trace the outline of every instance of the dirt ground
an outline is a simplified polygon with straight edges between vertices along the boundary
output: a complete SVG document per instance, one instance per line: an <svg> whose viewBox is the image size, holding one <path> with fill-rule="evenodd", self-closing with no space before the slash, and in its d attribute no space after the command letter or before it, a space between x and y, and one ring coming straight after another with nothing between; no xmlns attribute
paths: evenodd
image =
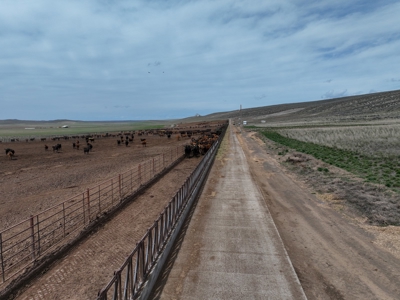
<svg viewBox="0 0 400 300"><path fill-rule="evenodd" d="M139 163L157 155L164 153L171 148L180 147L191 142L189 137L182 137L178 140L178 135L173 133L171 137L147 134L139 137L136 133L133 140L126 148L125 144L117 145L118 137L95 138L92 151L86 156L82 150L86 144L85 139L79 138L80 150L73 149L74 139L55 141L43 141L38 140L26 142L25 141L1 143L3 154L0 158L0 231L16 223L80 193L91 187L131 169ZM172 130L201 130L215 127L219 122L206 122L181 125ZM11 161L5 154L6 147L15 150L15 157ZM59 152L53 152L52 146L58 144L59 142L62 146ZM146 148L142 146L140 138L146 138L147 143ZM46 152L45 144L50 148Z"/></svg>
<svg viewBox="0 0 400 300"><path fill-rule="evenodd" d="M191 142L189 137L178 138L178 134L174 134L169 138L156 135L136 136L128 146L117 144L117 138L99 138L92 142L93 150L87 156L83 152L84 139L80 139L81 150L72 149L73 140L50 142L37 141L2 144L5 148L11 148L15 150L14 160L10 160L5 155L1 161L0 178L0 224L2 229L58 203L62 202L90 187L130 169L143 161L172 149L180 148L179 152L183 154L183 146ZM33 283L34 287L27 286L23 299L92 299L111 277L114 270L118 268L146 231L153 223L168 202L181 186L203 156L186 159L175 167L150 187L122 212L111 221L102 225L101 229L87 240L74 247L73 251L60 261L55 262L51 268ZM62 146L60 151L45 150L44 145L50 146L60 142ZM147 146L143 147L139 138L146 138ZM210 124L201 124L201 129L208 129ZM70 289L73 284L77 284L76 288ZM201 134L192 136L196 139Z"/></svg>
<svg viewBox="0 0 400 300"><path fill-rule="evenodd" d="M120 268L137 243L157 218L168 202L176 193L202 158L195 158L185 159L142 194L137 197L128 205L100 228L70 250L67 255L58 260L41 275L36 278L27 286L19 290L15 299L27 300L38 299L79 300L96 299L97 293L111 280L114 271Z"/></svg>
<svg viewBox="0 0 400 300"><path fill-rule="evenodd" d="M273 150L277 146L261 139L253 132L241 132L238 136L249 162L253 176L264 195L271 213L308 299L400 299L400 249L399 228L391 226L385 227L371 226L359 211L354 210L346 199L353 195L344 189L339 195L335 194L336 188L328 189L332 181L325 181L323 176L316 171L320 162L309 157L306 162L292 165L285 164L287 159L280 156ZM339 170L330 169L330 173L337 172L337 180L343 180L344 173ZM303 172L304 167L315 171L315 173L309 172ZM357 190L361 193L365 192L361 189Z"/></svg>
<svg viewBox="0 0 400 300"><path fill-rule="evenodd" d="M0 212L2 217L0 223L0 230L17 222L63 201L84 191L85 189L133 168L138 163L162 153L167 149L185 144L187 140L178 141L174 138L154 136L146 136L147 142L146 149L142 146L137 135L128 147L124 145L117 146L117 138L108 138L94 139L92 152L85 156L82 145L86 145L85 139L80 139L80 150L73 149L73 140L44 142L36 141L32 142L2 143L2 147L15 149L15 158L10 160L4 155L1 160L0 175ZM62 147L58 153L51 150L51 145L61 143ZM45 151L44 144L49 146L49 150Z"/></svg>

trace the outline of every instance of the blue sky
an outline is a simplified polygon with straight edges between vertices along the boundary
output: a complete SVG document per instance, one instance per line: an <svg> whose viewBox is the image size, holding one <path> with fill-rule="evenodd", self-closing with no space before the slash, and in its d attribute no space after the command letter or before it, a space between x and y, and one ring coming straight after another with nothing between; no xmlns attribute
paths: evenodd
<svg viewBox="0 0 400 300"><path fill-rule="evenodd" d="M400 89L400 1L369 1L257 0L181 1L89 0L85 1L23 0L1 0L0 5L0 119L48 120L61 119L86 120L126 120L171 119L238 109L240 105L244 108L308 101Z"/></svg>

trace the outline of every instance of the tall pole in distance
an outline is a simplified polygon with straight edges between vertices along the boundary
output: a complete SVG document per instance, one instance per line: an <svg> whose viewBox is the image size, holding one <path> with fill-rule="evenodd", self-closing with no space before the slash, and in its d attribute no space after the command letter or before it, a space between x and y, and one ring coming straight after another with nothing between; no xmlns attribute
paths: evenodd
<svg viewBox="0 0 400 300"><path fill-rule="evenodd" d="M241 133L242 130L242 106L240 103L240 107L239 120L239 129Z"/></svg>

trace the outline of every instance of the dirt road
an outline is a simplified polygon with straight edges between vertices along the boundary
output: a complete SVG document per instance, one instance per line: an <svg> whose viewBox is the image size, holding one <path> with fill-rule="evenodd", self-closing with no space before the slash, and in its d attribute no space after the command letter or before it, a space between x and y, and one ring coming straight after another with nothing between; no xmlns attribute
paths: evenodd
<svg viewBox="0 0 400 300"><path fill-rule="evenodd" d="M327 202L322 201L297 178L289 174L267 151L264 142L253 133L244 131L237 135L248 160L251 169L252 175L263 193L270 211L308 299L400 299L400 255L388 249L389 242L381 243L381 237L378 230L367 230L359 219L350 217L335 210Z"/></svg>
<svg viewBox="0 0 400 300"><path fill-rule="evenodd" d="M266 299L282 300L293 299L306 299L298 279L288 257L263 197L251 176L245 155L232 130L228 130L221 145L204 189L197 203L183 239L179 239L171 256L150 299L165 300L180 300L217 299L221 300Z"/></svg>

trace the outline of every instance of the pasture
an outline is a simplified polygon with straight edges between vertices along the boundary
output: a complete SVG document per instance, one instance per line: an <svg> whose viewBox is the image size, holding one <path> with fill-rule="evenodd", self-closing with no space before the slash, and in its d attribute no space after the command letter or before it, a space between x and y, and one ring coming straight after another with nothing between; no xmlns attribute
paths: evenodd
<svg viewBox="0 0 400 300"><path fill-rule="evenodd" d="M287 128L278 128L277 132L286 137L296 139L300 141L317 144L339 149L348 150L372 157L391 157L400 156L400 124L370 124L347 126L331 126L319 127Z"/></svg>
<svg viewBox="0 0 400 300"><path fill-rule="evenodd" d="M290 126L280 126L276 123L273 127L258 129L263 136L277 144L273 145L267 142L269 150L277 156L291 170L297 173L315 190L322 194L329 194L331 198L340 203L340 209L344 209L342 204L347 203L373 224L388 225L400 225L400 165L399 161L400 151L400 124L389 122L377 124L372 123L339 125L333 124Z"/></svg>
<svg viewBox="0 0 400 300"><path fill-rule="evenodd" d="M101 122L69 121L71 120L61 121L10 121L0 121L0 141L7 141L11 138L17 138L24 140L27 138L47 137L69 135L90 134L112 132L117 132L135 130L160 129L173 123L171 121L167 121L163 122L159 121L151 121ZM69 128L62 128L65 124Z"/></svg>

